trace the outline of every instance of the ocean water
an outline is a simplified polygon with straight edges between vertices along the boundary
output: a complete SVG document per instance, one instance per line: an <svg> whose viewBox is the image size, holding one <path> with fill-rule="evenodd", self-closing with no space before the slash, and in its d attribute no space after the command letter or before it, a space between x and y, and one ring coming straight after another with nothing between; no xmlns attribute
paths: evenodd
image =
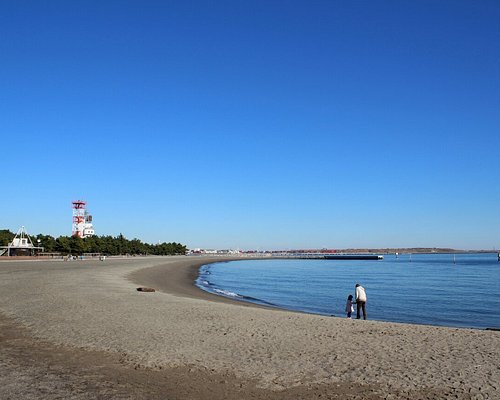
<svg viewBox="0 0 500 400"><path fill-rule="evenodd" d="M345 316L344 310L347 296L354 293L356 282L365 287L368 296L367 307L368 319L455 327L486 328L500 328L500 263L497 259L497 254L484 254L439 254L385 255L383 260L360 261L356 260L247 260L209 264L201 267L196 283L201 289L238 300L273 306L286 309L324 315Z"/></svg>

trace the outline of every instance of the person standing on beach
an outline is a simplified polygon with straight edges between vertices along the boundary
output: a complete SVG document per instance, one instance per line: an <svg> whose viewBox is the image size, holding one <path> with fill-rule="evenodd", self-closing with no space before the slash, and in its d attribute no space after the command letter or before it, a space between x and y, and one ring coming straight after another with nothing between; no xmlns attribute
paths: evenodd
<svg viewBox="0 0 500 400"><path fill-rule="evenodd" d="M363 313L363 318L365 321L367 316L366 313L366 304L367 298L365 290L358 282L355 287L355 295L357 310L357 315L356 319L360 319L360 314L361 308Z"/></svg>
<svg viewBox="0 0 500 400"><path fill-rule="evenodd" d="M345 312L347 313L347 318L351 319L352 312L354 312L353 301L353 296L350 294L347 299L346 304Z"/></svg>

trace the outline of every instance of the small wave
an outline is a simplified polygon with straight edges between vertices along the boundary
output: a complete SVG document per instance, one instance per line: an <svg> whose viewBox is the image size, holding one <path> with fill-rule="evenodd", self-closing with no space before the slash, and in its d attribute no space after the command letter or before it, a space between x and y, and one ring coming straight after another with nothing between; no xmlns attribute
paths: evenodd
<svg viewBox="0 0 500 400"><path fill-rule="evenodd" d="M227 290L219 289L213 289L213 292L220 295L232 298L249 302L258 304L271 306L276 307L276 305L270 302L268 302L264 300L249 296L241 295Z"/></svg>
<svg viewBox="0 0 500 400"><path fill-rule="evenodd" d="M280 307L273 303L257 298L249 296L241 295L237 293L222 289L216 288L214 284L206 280L200 280L196 283L199 288L212 293L226 297L231 298L236 300L245 301L257 304L270 306L275 307Z"/></svg>
<svg viewBox="0 0 500 400"><path fill-rule="evenodd" d="M241 296L236 293L230 291L219 289L214 289L214 292L228 297L237 298L242 298L242 296Z"/></svg>

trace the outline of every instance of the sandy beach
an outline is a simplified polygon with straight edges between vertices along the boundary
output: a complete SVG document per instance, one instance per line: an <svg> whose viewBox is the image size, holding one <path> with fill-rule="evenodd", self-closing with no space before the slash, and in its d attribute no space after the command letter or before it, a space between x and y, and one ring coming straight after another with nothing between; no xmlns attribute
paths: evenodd
<svg viewBox="0 0 500 400"><path fill-rule="evenodd" d="M132 258L71 261L1 261L0 267L0 399L345 399L498 399L500 390L500 332L354 320L297 313L239 303L201 291L193 285L199 266L217 259L188 257ZM139 285L158 289L153 293L137 292Z"/></svg>

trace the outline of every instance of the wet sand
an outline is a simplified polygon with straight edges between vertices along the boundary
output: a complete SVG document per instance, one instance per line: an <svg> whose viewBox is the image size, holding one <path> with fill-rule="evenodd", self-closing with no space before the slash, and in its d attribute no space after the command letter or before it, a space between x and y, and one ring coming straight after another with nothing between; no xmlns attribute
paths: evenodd
<svg viewBox="0 0 500 400"><path fill-rule="evenodd" d="M204 292L193 286L199 265L211 260L183 257L111 259L104 261L78 261L0 262L0 399L110 398L133 399L301 399L425 399L444 398L475 399L496 398L500 383L500 332L351 320L310 315L247 305ZM149 286L160 290L154 293L137 293L137 286Z"/></svg>

